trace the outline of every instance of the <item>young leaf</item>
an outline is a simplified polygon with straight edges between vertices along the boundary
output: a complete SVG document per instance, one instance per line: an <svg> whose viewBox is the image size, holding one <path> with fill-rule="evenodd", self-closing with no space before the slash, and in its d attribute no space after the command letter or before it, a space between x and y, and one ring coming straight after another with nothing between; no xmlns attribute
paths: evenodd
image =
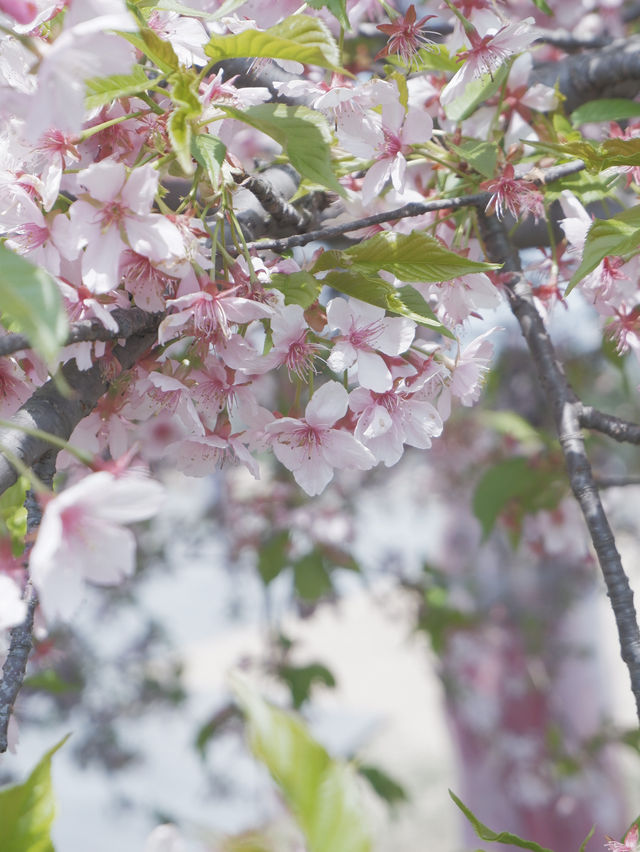
<svg viewBox="0 0 640 852"><path fill-rule="evenodd" d="M130 74L116 74L105 77L96 77L86 80L86 92L85 105L87 110L93 110L109 104L118 98L130 96L146 91L152 84L147 77L142 65L134 65Z"/></svg>
<svg viewBox="0 0 640 852"><path fill-rule="evenodd" d="M180 67L178 58L170 43L161 39L154 30L147 28L142 28L139 33L125 32L119 34L127 40L148 57L163 73L168 74L174 71L178 71Z"/></svg>
<svg viewBox="0 0 640 852"><path fill-rule="evenodd" d="M498 147L496 143L477 140L466 140L457 145L449 142L447 146L460 156L462 160L486 178L490 178L494 177L498 155Z"/></svg>
<svg viewBox="0 0 640 852"><path fill-rule="evenodd" d="M25 334L34 350L48 363L54 363L60 347L64 344L68 334L68 324L59 289L52 277L44 270L35 266L22 257L9 250L6 246L0 244L0 309L3 325L11 325L11 329Z"/></svg>
<svg viewBox="0 0 640 852"><path fill-rule="evenodd" d="M565 296L587 275L595 269L606 256L622 256L636 252L640 244L640 206L635 206L620 213L607 220L595 220L588 231L580 265L572 277L566 290Z"/></svg>
<svg viewBox="0 0 640 852"><path fill-rule="evenodd" d="M358 770L359 774L366 778L369 783L378 796L391 805L402 803L408 801L408 796L406 790L397 781L377 767L368 765L359 765Z"/></svg>
<svg viewBox="0 0 640 852"><path fill-rule="evenodd" d="M305 601L315 601L332 591L332 583L321 553L317 548L316 548L296 561L294 565L294 582L296 594Z"/></svg>
<svg viewBox="0 0 640 852"><path fill-rule="evenodd" d="M316 9L327 8L336 18L344 29L347 30L351 29L346 6L346 0L308 0L308 5Z"/></svg>
<svg viewBox="0 0 640 852"><path fill-rule="evenodd" d="M572 124L576 127L586 123L609 121L617 121L640 116L640 104L628 99L618 98L611 99L601 99L588 102L582 105L572 112L570 118Z"/></svg>
<svg viewBox="0 0 640 852"><path fill-rule="evenodd" d="M477 818L450 789L449 795L471 824L477 835L483 840L499 843L510 844L519 848L530 850L533 852L553 852L553 851L533 841L528 841L515 834L505 831L496 833L481 822Z"/></svg>
<svg viewBox="0 0 640 852"><path fill-rule="evenodd" d="M501 264L492 264L473 261L448 249L434 238L424 233L415 231L408 235L386 230L342 252L334 251L322 253L311 272L318 272L338 266L355 268L366 274L376 274L382 268L405 282L444 282L471 272L484 272L488 270L500 268Z"/></svg>
<svg viewBox="0 0 640 852"><path fill-rule="evenodd" d="M453 121L462 121L469 117L479 106L496 93L507 79L511 63L505 63L492 75L486 74L477 79L472 80L465 88L464 93L444 107L447 118Z"/></svg>
<svg viewBox="0 0 640 852"><path fill-rule="evenodd" d="M204 47L205 54L216 62L231 58L249 57L291 60L306 64L315 65L333 70L339 73L345 73L339 66L340 57L337 45L326 25L318 19L305 15L293 15L264 31L248 29L236 34L222 36L214 35Z"/></svg>
<svg viewBox="0 0 640 852"><path fill-rule="evenodd" d="M187 175L192 174L194 170L194 166L191 154L192 129L186 109L179 109L172 112L167 123L167 128L170 141L173 149L176 154L179 164L182 169Z"/></svg>
<svg viewBox="0 0 640 852"><path fill-rule="evenodd" d="M265 103L240 110L226 106L222 107L229 116L250 125L269 136L281 145L292 165L303 177L343 195L344 191L332 169L331 160L331 135L326 119L319 113L305 106L289 106L282 104L269 104Z"/></svg>
<svg viewBox="0 0 640 852"><path fill-rule="evenodd" d="M365 815L359 797L353 768L330 758L326 750L313 739L299 717L269 705L253 691L245 680L236 675L233 680L234 691L248 722L250 744L255 756L266 765L295 816L305 836L309 852L371 852L372 842Z"/></svg>
<svg viewBox="0 0 640 852"><path fill-rule="evenodd" d="M553 11L545 0L533 0L534 5L541 11L546 15L551 16L555 16Z"/></svg>
<svg viewBox="0 0 640 852"><path fill-rule="evenodd" d="M277 289L285 295L285 304L297 304L306 309L316 302L323 284L308 271L302 270L291 274L273 273L271 277L271 287Z"/></svg>
<svg viewBox="0 0 640 852"><path fill-rule="evenodd" d="M191 141L191 153L194 158L205 170L213 187L217 187L222 164L226 155L226 147L217 137L202 133L193 137Z"/></svg>
<svg viewBox="0 0 640 852"><path fill-rule="evenodd" d="M55 852L49 832L55 816L55 801L51 781L50 769L52 755L68 740L68 735L45 754L24 783L0 790L0 821L2 845L2 852Z"/></svg>

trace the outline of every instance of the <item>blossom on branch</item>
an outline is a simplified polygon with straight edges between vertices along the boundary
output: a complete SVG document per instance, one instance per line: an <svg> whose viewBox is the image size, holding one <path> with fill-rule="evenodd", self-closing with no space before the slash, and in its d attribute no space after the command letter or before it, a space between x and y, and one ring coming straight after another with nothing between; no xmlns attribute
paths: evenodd
<svg viewBox="0 0 640 852"><path fill-rule="evenodd" d="M375 456L351 434L345 430L334 428L335 423L346 414L348 406L348 394L342 385L332 380L316 391L306 408L305 417L301 419L286 417L275 420L265 427L275 454L281 463L292 472L297 483L311 496L321 493L333 477L334 468L367 470L375 465Z"/></svg>

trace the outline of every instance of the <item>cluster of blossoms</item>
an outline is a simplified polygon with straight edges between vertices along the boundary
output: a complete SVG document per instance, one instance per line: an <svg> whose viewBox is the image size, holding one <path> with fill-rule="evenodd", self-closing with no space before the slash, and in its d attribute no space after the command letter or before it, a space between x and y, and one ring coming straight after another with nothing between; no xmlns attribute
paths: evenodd
<svg viewBox="0 0 640 852"><path fill-rule="evenodd" d="M420 57L429 50L428 15L418 19L414 6L389 23L380 3L346 2L352 28L369 17L390 40L377 56L412 71L361 80L340 70L335 18L325 9L295 14L297 3L245 3L228 15L216 0L195 0L184 14L120 0L55 2L1 3L5 32L0 43L0 228L6 248L44 269L56 283L69 322L97 321L113 339L79 341L60 349L60 364L73 359L82 372L99 362L110 388L71 436L71 445L96 459L93 473L48 502L29 571L48 619L70 616L81 594L82 579L111 584L133 571L132 539L122 524L150 517L160 503L159 487L140 474L103 467L110 460L134 457L146 468L169 463L186 474L203 477L230 459L261 475L256 455L270 450L309 495L320 494L338 470L397 464L407 446L426 449L441 432L455 400L470 406L477 400L493 353L489 331L462 345L469 319L501 303L498 281L467 218L441 218L436 212L358 229L357 217L428 199L443 189L442 163L452 166L445 191L455 194L486 188L493 194L487 210L519 217L543 215L543 196L533 182L520 180L513 166L525 143L537 140L533 111L555 108L554 90L539 84L528 88L535 19L506 24L485 4L452 4L449 62L458 68L449 81ZM285 256L244 239L241 222L248 192L242 185L258 157L271 158L277 141L305 180L298 194L314 199L322 182L337 211L332 224L354 220L353 236L378 249L376 270L367 265L366 251L354 258L318 243L313 257L295 251ZM619 282L636 280L625 267L607 262L591 286L598 309L606 307L620 348L636 347L637 302ZM2 415L9 418L51 372L32 351L19 351L1 359ZM129 371L123 371L118 354L119 313L135 307L157 315L157 339ZM482 125L510 135L508 146L494 145L492 175L454 158L440 139L448 133L457 145L480 133ZM277 62L269 73L278 97L295 99L299 107L274 106L268 85L247 85L214 64L252 52ZM500 99L467 115L459 106L467 84L510 68ZM0 578L9 583L0 628L20 622L25 609L8 572ZM586 213L576 211L582 230L569 215L564 225L570 245L585 244ZM278 376L297 392L277 409L267 404ZM403 262L424 237L439 255ZM86 558L88 544L120 561L115 573L102 559ZM177 176L184 182L181 198L172 202L170 188ZM79 473L66 453L59 459L73 480ZM322 150L308 160L306 132Z"/></svg>

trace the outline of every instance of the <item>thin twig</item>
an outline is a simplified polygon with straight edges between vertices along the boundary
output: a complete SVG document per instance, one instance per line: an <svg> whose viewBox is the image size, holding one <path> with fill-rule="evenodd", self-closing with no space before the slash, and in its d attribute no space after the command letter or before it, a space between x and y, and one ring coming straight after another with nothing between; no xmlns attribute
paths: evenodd
<svg viewBox="0 0 640 852"><path fill-rule="evenodd" d="M430 212L458 209L471 206L485 206L492 196L489 191L469 195L423 202L411 202L398 208L341 224L294 235L283 239L255 241L247 244L248 249L266 250L281 253L293 247L300 246L316 240L332 240L349 232L400 219L414 217ZM558 165L545 170L537 170L521 177L542 186L585 169L583 160L572 160L571 162Z"/></svg>
<svg viewBox="0 0 640 852"><path fill-rule="evenodd" d="M504 228L495 216L487 216L482 210L478 210L479 225L488 258L493 261L499 260L504 263L504 269L513 273L511 280L505 287L511 309L518 321L542 385L551 406L573 493L580 506L590 534L606 584L618 631L622 657L628 668L639 719L640 715L640 633L630 585L615 544L615 540L602 504L586 450L581 428L581 418L584 408L572 389L556 356L555 350L543 320L534 303L529 286L523 278L517 253L511 244Z"/></svg>
<svg viewBox="0 0 640 852"><path fill-rule="evenodd" d="M640 485L640 475L629 475L627 476L596 476L595 481L598 488L602 489Z"/></svg>

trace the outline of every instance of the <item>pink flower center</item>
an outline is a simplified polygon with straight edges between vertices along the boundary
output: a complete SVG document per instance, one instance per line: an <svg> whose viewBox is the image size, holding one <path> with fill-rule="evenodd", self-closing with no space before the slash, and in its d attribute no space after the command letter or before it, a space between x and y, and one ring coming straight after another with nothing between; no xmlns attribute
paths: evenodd
<svg viewBox="0 0 640 852"><path fill-rule="evenodd" d="M388 157L393 158L403 151L403 144L399 136L386 128L383 128L384 139L383 148L383 157Z"/></svg>
<svg viewBox="0 0 640 852"><path fill-rule="evenodd" d="M102 209L100 216L100 220L104 229L108 228L114 225L118 225L124 221L130 213L127 207L120 201L110 201Z"/></svg>
<svg viewBox="0 0 640 852"><path fill-rule="evenodd" d="M347 339L355 349L368 349L375 348L373 345L383 330L383 322L379 320L364 326L357 327L352 325Z"/></svg>
<svg viewBox="0 0 640 852"><path fill-rule="evenodd" d="M49 239L49 232L47 228L33 223L25 223L11 236L11 240L21 248L25 252L33 250L43 245Z"/></svg>

